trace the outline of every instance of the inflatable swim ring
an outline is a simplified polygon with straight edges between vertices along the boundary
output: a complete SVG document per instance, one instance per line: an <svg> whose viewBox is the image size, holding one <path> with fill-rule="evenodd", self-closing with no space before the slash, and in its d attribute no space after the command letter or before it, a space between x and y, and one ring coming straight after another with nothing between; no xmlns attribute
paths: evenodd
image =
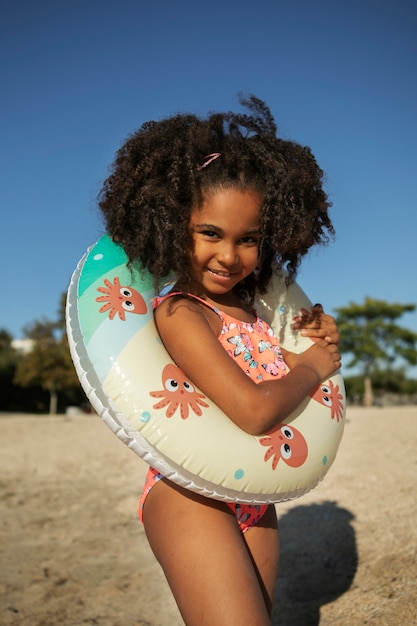
<svg viewBox="0 0 417 626"><path fill-rule="evenodd" d="M155 295L150 274L128 267L126 255L121 247L105 236L89 249L76 268L68 290L67 307L67 330L71 353L81 384L93 407L118 437L143 459L177 484L216 499L249 503L273 503L298 497L313 488L326 474L335 457L344 429L345 397L343 381L339 373L327 380L279 427L267 435L260 437L247 434L236 425L191 383L169 357L159 338L153 319L151 300ZM300 353L312 342L291 330L292 317L302 308L312 305L296 283L287 288L277 274L268 293L257 301L256 307L260 315L273 326L282 346Z"/></svg>

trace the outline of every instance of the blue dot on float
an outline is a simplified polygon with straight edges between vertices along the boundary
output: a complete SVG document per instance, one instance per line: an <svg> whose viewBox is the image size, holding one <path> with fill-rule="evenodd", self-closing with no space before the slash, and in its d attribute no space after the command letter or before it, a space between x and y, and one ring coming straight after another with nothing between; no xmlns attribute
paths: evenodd
<svg viewBox="0 0 417 626"><path fill-rule="evenodd" d="M237 469L234 474L234 478L237 480L239 480L243 478L244 474L245 473L243 469Z"/></svg>
<svg viewBox="0 0 417 626"><path fill-rule="evenodd" d="M143 411L140 415L140 421L146 423L151 419L151 414L147 411Z"/></svg>
<svg viewBox="0 0 417 626"><path fill-rule="evenodd" d="M104 255L102 253L98 253L94 255L93 258L94 261L102 260Z"/></svg>
<svg viewBox="0 0 417 626"><path fill-rule="evenodd" d="M327 455L324 455L322 461L323 465L325 466L327 463L328 459Z"/></svg>

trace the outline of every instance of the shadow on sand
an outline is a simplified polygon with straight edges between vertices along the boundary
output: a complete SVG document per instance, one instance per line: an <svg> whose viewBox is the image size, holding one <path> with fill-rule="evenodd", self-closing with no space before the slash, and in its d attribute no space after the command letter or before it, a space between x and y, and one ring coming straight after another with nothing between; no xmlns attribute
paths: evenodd
<svg viewBox="0 0 417 626"><path fill-rule="evenodd" d="M281 549L279 575L276 588L272 623L276 626L317 626L320 622L320 607L335 600L350 588L356 572L358 560L354 528L350 525L355 516L346 509L340 508L333 502L299 506L285 513L279 520Z"/></svg>

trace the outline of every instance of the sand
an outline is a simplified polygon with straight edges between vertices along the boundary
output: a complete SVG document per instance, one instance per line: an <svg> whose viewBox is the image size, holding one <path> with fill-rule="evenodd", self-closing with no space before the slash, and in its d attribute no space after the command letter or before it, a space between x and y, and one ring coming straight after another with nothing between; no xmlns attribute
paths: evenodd
<svg viewBox="0 0 417 626"><path fill-rule="evenodd" d="M147 465L113 435L97 416L54 416L0 415L0 624L19 626L179 626L183 624L164 577L151 552L136 514L137 502ZM323 482L305 497L277 506L281 531L281 562L273 614L273 626L353 626L367 624L398 626L417 624L417 485L417 407L372 409L352 408L348 410L344 437L336 461Z"/></svg>

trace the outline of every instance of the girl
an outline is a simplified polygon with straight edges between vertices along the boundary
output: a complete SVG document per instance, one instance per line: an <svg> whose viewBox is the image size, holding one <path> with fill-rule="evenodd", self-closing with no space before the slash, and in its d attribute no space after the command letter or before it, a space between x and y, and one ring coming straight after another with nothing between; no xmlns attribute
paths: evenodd
<svg viewBox="0 0 417 626"><path fill-rule="evenodd" d="M296 327L316 340L312 347L299 356L280 348L271 328L257 316L252 306L256 292L265 293L275 263L287 272L287 282L293 281L302 258L313 245L325 243L334 232L328 213L329 203L322 187L322 173L308 148L277 137L275 124L267 105L253 96L241 102L249 112L213 114L204 119L189 115L177 115L161 121L145 123L119 150L112 172L104 184L99 203L110 235L123 245L131 263L138 261L151 272L158 288L168 274L175 274L176 284L166 296L155 299L155 321L167 351L192 382L246 432L259 436L277 427L321 382L341 366L337 344L339 337L334 320L317 305L296 320ZM268 626L270 620L278 563L279 539L274 505L254 506L216 501L177 486L150 468L141 500L140 513L150 545L165 574L187 626ZM291 370L285 376L284 360ZM251 363L243 356L250 351Z"/></svg>

